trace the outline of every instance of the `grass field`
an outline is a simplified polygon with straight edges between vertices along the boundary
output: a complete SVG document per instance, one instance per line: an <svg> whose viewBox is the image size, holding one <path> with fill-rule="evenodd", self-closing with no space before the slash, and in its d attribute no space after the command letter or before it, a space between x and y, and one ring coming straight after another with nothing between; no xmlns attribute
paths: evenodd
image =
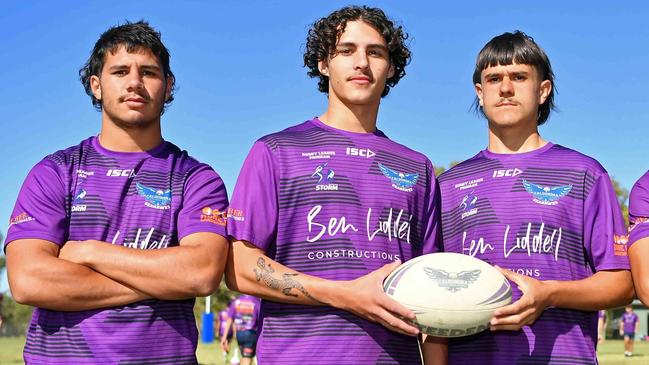
<svg viewBox="0 0 649 365"><path fill-rule="evenodd" d="M626 359L623 355L623 344L621 340L609 340L599 346L598 354L600 365L645 365L649 364L649 343L637 341L635 345L635 353L633 357ZM0 364L5 365L22 364L22 349L25 341L24 337L0 337ZM210 344L199 344L197 355L200 364L205 365L223 365L225 362L219 349L215 342Z"/></svg>

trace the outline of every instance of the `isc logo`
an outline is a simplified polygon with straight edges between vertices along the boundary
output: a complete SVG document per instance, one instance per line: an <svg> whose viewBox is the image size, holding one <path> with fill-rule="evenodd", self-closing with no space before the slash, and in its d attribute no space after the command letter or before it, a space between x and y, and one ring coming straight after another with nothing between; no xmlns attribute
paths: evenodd
<svg viewBox="0 0 649 365"><path fill-rule="evenodd" d="M106 176L117 177L131 177L135 176L134 170L132 169L109 169L106 174Z"/></svg>
<svg viewBox="0 0 649 365"><path fill-rule="evenodd" d="M352 156L358 156L363 157L370 158L376 155L374 152L369 149L365 149L353 148L350 147L346 148L346 154Z"/></svg>
<svg viewBox="0 0 649 365"><path fill-rule="evenodd" d="M494 178L503 177L513 177L521 174L522 172L523 171L517 168L513 168L515 169L510 169L494 170L493 173L492 177Z"/></svg>

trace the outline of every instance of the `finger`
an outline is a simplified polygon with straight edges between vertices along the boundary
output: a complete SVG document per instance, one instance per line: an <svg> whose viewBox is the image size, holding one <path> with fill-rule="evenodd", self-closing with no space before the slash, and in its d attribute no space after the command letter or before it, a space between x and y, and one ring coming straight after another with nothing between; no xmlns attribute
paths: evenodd
<svg viewBox="0 0 649 365"><path fill-rule="evenodd" d="M377 321L385 327L393 331L406 335L410 336L414 336L418 335L419 331L417 327L413 325L408 323L385 310L380 310L377 314L378 316Z"/></svg>
<svg viewBox="0 0 649 365"><path fill-rule="evenodd" d="M522 327L522 325L499 325L495 326L490 326L490 330L493 331L517 331L521 329Z"/></svg>
<svg viewBox="0 0 649 365"><path fill-rule="evenodd" d="M497 318L514 315L523 311L528 305L527 297L523 296L520 299L513 303L496 309L493 314L493 318Z"/></svg>
<svg viewBox="0 0 649 365"><path fill-rule="evenodd" d="M491 324L494 325L518 325L520 326L530 324L534 322L538 316L536 315L535 308L529 308L524 311L520 313L514 315L492 319Z"/></svg>
<svg viewBox="0 0 649 365"><path fill-rule="evenodd" d="M380 293L379 300L378 298L378 303L381 307L394 315L412 320L416 319L416 315L409 309L403 305L396 301L386 294Z"/></svg>

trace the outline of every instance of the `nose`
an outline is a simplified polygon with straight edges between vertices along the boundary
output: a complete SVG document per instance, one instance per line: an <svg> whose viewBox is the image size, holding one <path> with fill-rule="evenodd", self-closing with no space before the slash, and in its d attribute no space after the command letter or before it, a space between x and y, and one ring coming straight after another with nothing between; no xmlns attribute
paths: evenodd
<svg viewBox="0 0 649 365"><path fill-rule="evenodd" d="M500 88L499 93L500 91L500 96L505 97L512 96L514 93L513 85L509 77L504 77L501 82L500 84Z"/></svg>
<svg viewBox="0 0 649 365"><path fill-rule="evenodd" d="M130 72L128 76L127 85L127 87L128 91L137 90L142 88L143 86L143 82L142 75L138 72Z"/></svg>
<svg viewBox="0 0 649 365"><path fill-rule="evenodd" d="M356 52L355 63L355 69L361 69L363 70L368 68L369 60L366 52Z"/></svg>

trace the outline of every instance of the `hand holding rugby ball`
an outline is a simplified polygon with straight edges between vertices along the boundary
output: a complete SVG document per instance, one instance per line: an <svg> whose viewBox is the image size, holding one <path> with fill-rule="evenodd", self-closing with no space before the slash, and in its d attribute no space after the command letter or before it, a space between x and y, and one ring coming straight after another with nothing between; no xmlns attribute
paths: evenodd
<svg viewBox="0 0 649 365"><path fill-rule="evenodd" d="M510 303L512 295L511 285L499 271L488 263L470 256L454 253L436 253L420 256L404 263L391 273L384 281L384 291L395 300L414 312L416 316L415 323L422 333L438 337L459 337L471 335L488 329L494 310Z"/></svg>

